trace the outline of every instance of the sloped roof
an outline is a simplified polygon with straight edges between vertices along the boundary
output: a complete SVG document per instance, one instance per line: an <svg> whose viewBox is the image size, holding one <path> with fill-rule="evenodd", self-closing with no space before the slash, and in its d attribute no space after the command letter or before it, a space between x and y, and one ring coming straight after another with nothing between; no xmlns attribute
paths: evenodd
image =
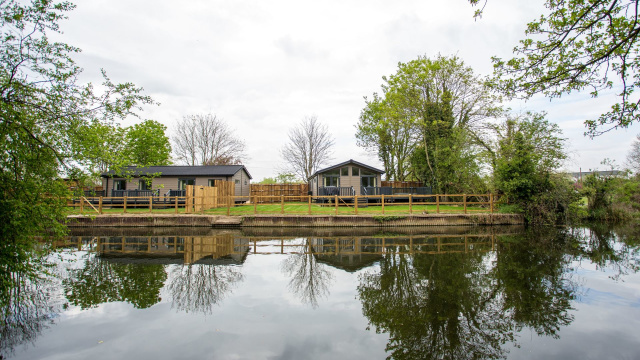
<svg viewBox="0 0 640 360"><path fill-rule="evenodd" d="M143 176L147 174L154 174L158 173L162 176L233 176L243 168L251 180L252 177L244 165L209 165L207 166L158 166L140 167L130 166L123 168L120 173L135 176ZM110 177L115 175L115 172L112 170L100 175L103 177Z"/></svg>
<svg viewBox="0 0 640 360"><path fill-rule="evenodd" d="M369 170L375 172L382 174L386 172L362 163L356 161L352 159L349 160L338 164L337 164L327 168L316 171L312 176L313 177L317 175L318 174L322 173L342 167L346 165L352 164Z"/></svg>

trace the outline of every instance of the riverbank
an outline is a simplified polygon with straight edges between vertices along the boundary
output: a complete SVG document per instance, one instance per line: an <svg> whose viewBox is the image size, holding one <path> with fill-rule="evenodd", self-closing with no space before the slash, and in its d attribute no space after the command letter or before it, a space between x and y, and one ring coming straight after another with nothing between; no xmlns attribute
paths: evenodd
<svg viewBox="0 0 640 360"><path fill-rule="evenodd" d="M524 224L523 216L516 214L431 214L409 215L267 215L254 215L234 216L212 215L158 214L118 214L114 215L71 215L67 217L69 227L200 227L223 228L248 227L390 227L413 226L481 226L504 225L519 225Z"/></svg>

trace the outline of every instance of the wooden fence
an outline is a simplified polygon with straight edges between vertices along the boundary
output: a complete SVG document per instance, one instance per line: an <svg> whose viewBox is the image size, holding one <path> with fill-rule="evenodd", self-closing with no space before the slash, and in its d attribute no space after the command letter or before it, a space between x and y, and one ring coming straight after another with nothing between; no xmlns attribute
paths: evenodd
<svg viewBox="0 0 640 360"><path fill-rule="evenodd" d="M305 202L307 199L309 189L308 184L251 184L251 198L256 200L260 203L269 203L280 202L279 197L283 196L287 197L288 201Z"/></svg>
<svg viewBox="0 0 640 360"><path fill-rule="evenodd" d="M422 182L416 181L381 181L381 185L382 187L403 188L413 188L422 187L424 186Z"/></svg>
<svg viewBox="0 0 640 360"><path fill-rule="evenodd" d="M79 208L81 213L87 211L102 214L104 206L110 209L121 209L124 214L129 210L138 212L143 211L151 213L155 210L179 212L182 208L184 213L204 213L207 209L210 213L232 215L255 214L328 214L342 215L375 214L456 213L494 213L496 205L505 203L506 198L497 197L493 194L439 194L417 195L412 194L396 195L344 196L303 196L303 204L291 204L299 200L302 196L254 196L247 203L246 196L233 196L235 187L227 185L226 189L218 189L216 194L212 195L203 189L201 193L192 188L190 193L194 195L173 197L163 196L133 197L83 197L70 199L69 207ZM217 210L216 207L225 209ZM365 202L358 201L365 199Z"/></svg>

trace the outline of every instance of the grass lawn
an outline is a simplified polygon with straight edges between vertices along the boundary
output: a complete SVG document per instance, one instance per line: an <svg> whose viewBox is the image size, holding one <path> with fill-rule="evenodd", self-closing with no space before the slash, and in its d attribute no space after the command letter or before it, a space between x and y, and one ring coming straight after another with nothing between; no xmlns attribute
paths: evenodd
<svg viewBox="0 0 640 360"><path fill-rule="evenodd" d="M229 209L229 215L236 215L270 214L277 215L282 213L282 207L280 203L274 204L259 204L254 208L254 204L239 204ZM284 214L309 214L309 207L308 203L298 202L288 202L284 204ZM384 214L410 214L410 208L408 204L404 203L402 204L385 204L384 209ZM311 205L311 213L314 215L333 215L337 213L334 205L324 206L313 203ZM418 203L414 203L411 208L413 214L421 214L425 212L432 214L436 214L436 205L426 205ZM370 204L366 207L359 206L358 210L358 214L383 214L383 207L379 204ZM464 209L463 205L441 205L439 207L439 213L464 213ZM349 206L338 206L338 215L355 215L355 207L350 203ZM489 207L482 207L478 205L467 205L467 213L486 213L490 212ZM135 208L128 206L126 212L132 214L139 214L150 213L148 207L143 207ZM227 207L205 210L203 214L216 215L227 215ZM153 208L152 214L175 214L175 207L165 208ZM123 207L111 209L103 208L103 214L123 214ZM84 214L96 214L98 213L89 206L84 206ZM79 206L75 208L69 207L68 214L80 214ZM184 214L184 208L182 207L178 209L178 214Z"/></svg>

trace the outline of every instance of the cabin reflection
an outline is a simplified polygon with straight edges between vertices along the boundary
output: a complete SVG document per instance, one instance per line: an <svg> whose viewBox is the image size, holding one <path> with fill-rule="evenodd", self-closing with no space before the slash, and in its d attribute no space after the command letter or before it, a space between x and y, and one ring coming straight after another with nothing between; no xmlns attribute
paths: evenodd
<svg viewBox="0 0 640 360"><path fill-rule="evenodd" d="M127 263L141 258L146 262L194 264L224 265L243 264L249 249L249 239L236 237L232 234L221 234L213 236L116 236L72 237L63 243L58 243L59 248L73 246L80 250L96 252L101 256L111 258L116 261L120 258L126 258Z"/></svg>
<svg viewBox="0 0 640 360"><path fill-rule="evenodd" d="M427 237L423 236L393 237L365 237L343 238L314 238L310 240L313 253L317 256L319 261L349 272L353 272L372 265L379 260L392 249L394 255L439 254L464 253L475 252L487 252L495 250L496 242L494 235L467 235L461 236L445 235Z"/></svg>
<svg viewBox="0 0 640 360"><path fill-rule="evenodd" d="M496 244L495 235L449 235L443 234L432 236L419 235L413 236L365 237L316 237L287 239L283 238L275 239L271 237L241 237L233 233L224 233L208 236L83 236L71 237L65 241L57 244L58 247L73 247L79 250L95 252L116 262L120 259L129 262L139 260L147 262L188 264L239 265L243 263L249 253L260 254L301 254L318 256L320 261L347 271L353 271L369 266L377 261L392 248L394 254L402 255L463 253L472 252L487 252L495 250Z"/></svg>

